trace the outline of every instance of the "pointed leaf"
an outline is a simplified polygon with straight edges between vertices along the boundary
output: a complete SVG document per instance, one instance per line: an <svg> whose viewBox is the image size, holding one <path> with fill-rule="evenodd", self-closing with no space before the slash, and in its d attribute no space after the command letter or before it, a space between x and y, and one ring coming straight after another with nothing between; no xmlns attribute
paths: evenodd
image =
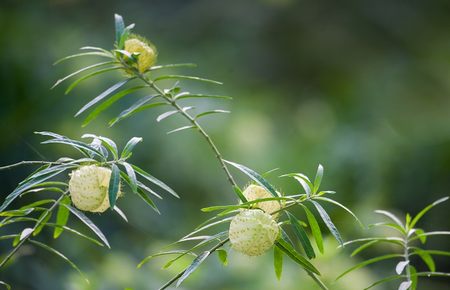
<svg viewBox="0 0 450 290"><path fill-rule="evenodd" d="M275 197L279 197L278 193L276 191L270 183L259 174L251 169L246 167L246 166L236 163L229 161L225 160L223 161L233 166L238 169L249 177L260 185L267 190Z"/></svg>
<svg viewBox="0 0 450 290"><path fill-rule="evenodd" d="M128 82L134 78L130 78L125 80L124 80L117 83L112 86L103 92L88 103L79 110L75 115L75 117L79 116L83 112L102 100L110 95L110 94L118 89L124 85Z"/></svg>
<svg viewBox="0 0 450 290"><path fill-rule="evenodd" d="M147 103L154 99L157 96L146 96L144 97L143 97L137 101L131 106L125 110L120 113L119 116L113 119L109 122L109 125L112 126L116 123L129 116L133 114L133 112L137 110Z"/></svg>
<svg viewBox="0 0 450 290"><path fill-rule="evenodd" d="M323 175L323 170L324 172L323 166L320 164L319 163L317 170L316 176L315 176L313 192L314 194L318 192L319 187L320 187Z"/></svg>
<svg viewBox="0 0 450 290"><path fill-rule="evenodd" d="M190 275L198 268L201 264L210 254L210 252L209 251L205 251L195 259L194 260L189 267L185 270L183 274L178 280L176 284L176 288L177 287Z"/></svg>
<svg viewBox="0 0 450 290"><path fill-rule="evenodd" d="M119 45L121 37L125 29L125 27L123 19L121 15L117 14L114 15L115 21L115 39L116 45L120 48L121 48Z"/></svg>
<svg viewBox="0 0 450 290"><path fill-rule="evenodd" d="M327 227L328 227L331 233L340 244L343 248L344 244L343 241L339 232L331 220L331 219L329 216L320 204L312 200L311 199L311 203L313 203L319 213L319 214Z"/></svg>
<svg viewBox="0 0 450 290"><path fill-rule="evenodd" d="M123 150L120 157L122 159L128 159L132 154L132 152L134 148L137 144L143 140L141 137L133 137L128 141Z"/></svg>
<svg viewBox="0 0 450 290"><path fill-rule="evenodd" d="M399 286L398 290L405 290L410 289L410 287L412 283L412 281L404 281L406 282L402 282Z"/></svg>
<svg viewBox="0 0 450 290"><path fill-rule="evenodd" d="M196 115L194 118L194 119L198 119L204 116L210 115L210 114L227 113L227 114L232 112L229 112L231 111L216 109L218 110L214 110L203 112L201 113Z"/></svg>
<svg viewBox="0 0 450 290"><path fill-rule="evenodd" d="M135 165L132 165L132 166L136 173L149 181L154 184L165 190L174 196L178 198L179 198L179 195L171 188L163 182L156 178L151 175Z"/></svg>
<svg viewBox="0 0 450 290"><path fill-rule="evenodd" d="M114 207L114 211L116 211L122 218L123 219L127 222L128 222L128 220L126 216L121 209L116 206Z"/></svg>
<svg viewBox="0 0 450 290"><path fill-rule="evenodd" d="M316 244L319 250L322 254L324 253L323 240L322 235L319 224L318 223L315 217L312 213L305 205L301 204L300 204L303 208L306 214L311 230L313 236L316 242Z"/></svg>
<svg viewBox="0 0 450 290"><path fill-rule="evenodd" d="M431 272L435 272L436 270L436 268L434 260L430 254L429 253L429 252L418 249L415 249L415 253L418 254L428 267Z"/></svg>
<svg viewBox="0 0 450 290"><path fill-rule="evenodd" d="M134 170L130 164L126 162L125 162L120 163L125 167L127 174L130 180L130 185L133 192L136 193L137 191L137 180L136 175Z"/></svg>
<svg viewBox="0 0 450 290"><path fill-rule="evenodd" d="M188 93L188 94L179 95L175 96L175 99L180 99L197 98L204 98L221 99L227 99L231 100L233 98L228 96L214 95L196 94L192 94Z"/></svg>
<svg viewBox="0 0 450 290"><path fill-rule="evenodd" d="M154 210L159 214L160 214L160 212L156 205L153 201L141 188L137 188L137 194Z"/></svg>
<svg viewBox="0 0 450 290"><path fill-rule="evenodd" d="M117 194L119 190L120 182L120 171L116 164L112 164L111 168L112 170L110 180L109 182L108 193L110 205L110 208L113 209L115 205L117 198Z"/></svg>
<svg viewBox="0 0 450 290"><path fill-rule="evenodd" d="M412 221L410 225L410 228L413 228L423 215L427 213L430 209L437 205L446 201L450 198L448 196L437 200L431 204L426 207L417 214Z"/></svg>
<svg viewBox="0 0 450 290"><path fill-rule="evenodd" d="M322 200L327 202L331 203L340 207L346 211L359 223L362 228L365 228L363 224L362 223L352 211L340 203L332 199L325 197L314 197L314 199Z"/></svg>
<svg viewBox="0 0 450 290"><path fill-rule="evenodd" d="M59 84L72 77L85 71L95 68L111 64L112 64L116 63L112 61L106 61L108 62L103 62L91 65L80 69L58 80L55 83L51 88L52 89L59 85Z"/></svg>
<svg viewBox="0 0 450 290"><path fill-rule="evenodd" d="M113 55L102 52L97 52L93 51L95 52L87 52L79 53L68 56L67 56L56 61L53 65L56 65L62 62L73 58L85 56L100 56L110 58L112 58L112 56Z"/></svg>
<svg viewBox="0 0 450 290"><path fill-rule="evenodd" d="M224 266L227 266L228 262L228 255L226 250L222 249L217 249L219 250L216 250L217 255L219 259Z"/></svg>
<svg viewBox="0 0 450 290"><path fill-rule="evenodd" d="M389 218L401 227L404 228L404 226L402 222L393 214L387 211L383 210L376 210L375 213L376 213L387 216Z"/></svg>
<svg viewBox="0 0 450 290"><path fill-rule="evenodd" d="M116 70L124 69L123 68L122 66L111 66L113 67L109 67L92 72L81 77L70 84L64 93L67 95L69 93L77 86L82 82L95 76L108 72Z"/></svg>
<svg viewBox="0 0 450 290"><path fill-rule="evenodd" d="M179 128L172 130L168 132L167 133L167 134L171 134L177 132L183 131L184 130L197 128L193 125L189 125L187 126L179 127Z"/></svg>
<svg viewBox="0 0 450 290"><path fill-rule="evenodd" d="M276 246L280 248L283 252L295 262L301 266L306 270L314 273L320 275L320 272L305 258L297 252L291 244L284 239L280 237L275 243Z"/></svg>
<svg viewBox="0 0 450 290"><path fill-rule="evenodd" d="M338 276L336 279L337 280L341 278L347 274L353 271L364 267L371 264L381 261L395 258L399 258L403 257L403 255L397 254L387 254L389 255L385 255L370 259L369 259L358 264L348 269Z"/></svg>
<svg viewBox="0 0 450 290"><path fill-rule="evenodd" d="M313 248L312 247L308 237L305 231L302 226L301 226L299 221L295 216L288 212L287 212L290 222L294 229L294 232L299 240L305 252L309 259L313 259L316 256Z"/></svg>
<svg viewBox="0 0 450 290"><path fill-rule="evenodd" d="M154 79L154 82L161 81L159 80L174 79L181 79L198 81L205 82L215 84L222 85L223 83L217 81L193 76L175 75L164 75Z"/></svg>
<svg viewBox="0 0 450 290"><path fill-rule="evenodd" d="M101 231L85 214L78 210L68 205L63 205L68 208L70 212L71 212L93 231L103 242L109 249L110 247L109 242Z"/></svg>
<svg viewBox="0 0 450 290"><path fill-rule="evenodd" d="M278 247L274 247L274 268L276 276L278 280L281 280L281 278L283 267L283 251Z"/></svg>

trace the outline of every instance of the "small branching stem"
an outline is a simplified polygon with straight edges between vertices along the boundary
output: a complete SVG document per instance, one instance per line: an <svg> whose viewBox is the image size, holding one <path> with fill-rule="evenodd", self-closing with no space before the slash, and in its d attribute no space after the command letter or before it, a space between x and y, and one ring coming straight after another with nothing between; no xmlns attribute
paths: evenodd
<svg viewBox="0 0 450 290"><path fill-rule="evenodd" d="M58 162L42 161L22 161L20 162L0 167L0 170L4 170L9 169L23 165L31 165L36 164L47 165L62 164Z"/></svg>
<svg viewBox="0 0 450 290"><path fill-rule="evenodd" d="M152 81L147 78L142 74L138 74L138 77L147 84L159 94L171 105L184 117L191 123L193 127L199 131L199 132L205 139L213 151L221 166L226 175L229 182L233 187L238 187L226 164L220 152L212 139L194 117L193 117L187 112L181 108L177 102L173 99L171 95L165 92L160 88Z"/></svg>
<svg viewBox="0 0 450 290"><path fill-rule="evenodd" d="M48 215L48 214L54 210L66 195L67 191L59 197L53 204L52 206L45 210L32 229L27 235L27 236L22 238L22 239L8 254L0 263L0 268L2 268L14 255L28 240L36 230L42 223Z"/></svg>

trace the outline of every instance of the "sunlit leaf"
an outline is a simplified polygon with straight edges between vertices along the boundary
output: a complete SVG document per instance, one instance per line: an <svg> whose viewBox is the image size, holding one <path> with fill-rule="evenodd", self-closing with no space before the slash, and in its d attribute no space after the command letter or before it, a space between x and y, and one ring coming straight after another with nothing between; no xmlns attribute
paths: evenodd
<svg viewBox="0 0 450 290"><path fill-rule="evenodd" d="M424 214L426 214L429 210L435 206L448 200L449 198L448 196L439 199L434 202L426 207L417 214L411 222L410 224L410 228L413 228Z"/></svg>
<svg viewBox="0 0 450 290"><path fill-rule="evenodd" d="M210 252L208 251L206 251L204 252L196 258L194 260L190 265L184 272L180 278L178 280L176 284L176 288L177 287L188 277L193 273L210 254Z"/></svg>
<svg viewBox="0 0 450 290"><path fill-rule="evenodd" d="M127 143L121 153L120 158L123 159L128 159L132 154L132 152L135 146L140 142L142 142L143 139L140 137L132 137Z"/></svg>
<svg viewBox="0 0 450 290"><path fill-rule="evenodd" d="M281 280L282 273L283 269L283 251L278 247L274 247L274 268L276 276L278 280Z"/></svg>
<svg viewBox="0 0 450 290"><path fill-rule="evenodd" d="M340 234L336 227L331 220L331 219L327 213L319 203L312 200L311 201L316 208L325 224L329 229L331 233L340 244L342 246L344 246L344 244Z"/></svg>
<svg viewBox="0 0 450 290"><path fill-rule="evenodd" d="M217 81L193 76L175 75L162 75L164 76L160 76L154 79L154 82L157 82L161 80L172 79L187 80L191 80L205 82L215 84L222 85L223 83Z"/></svg>

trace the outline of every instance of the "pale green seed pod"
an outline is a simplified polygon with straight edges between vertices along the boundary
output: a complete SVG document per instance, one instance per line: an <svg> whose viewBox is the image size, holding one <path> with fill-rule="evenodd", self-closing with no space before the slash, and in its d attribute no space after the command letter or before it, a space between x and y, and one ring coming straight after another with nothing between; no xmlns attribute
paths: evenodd
<svg viewBox="0 0 450 290"><path fill-rule="evenodd" d="M137 69L142 73L148 70L151 66L155 64L157 57L157 52L155 47L150 43L143 38L132 35L129 39L125 41L124 49L130 53L137 53L139 54L137 62Z"/></svg>
<svg viewBox="0 0 450 290"><path fill-rule="evenodd" d="M70 196L73 204L80 210L94 212L105 212L109 207L109 200L108 191L111 174L111 170L109 168L101 167L94 165L86 165L88 166L83 166L78 169L73 171L70 175L69 188ZM121 196L120 189L120 183L119 185L119 192L116 196Z"/></svg>
<svg viewBox="0 0 450 290"><path fill-rule="evenodd" d="M254 200L273 197L273 195L269 193L266 189L261 186L257 185L251 184L243 191L243 194L247 200L248 201L252 201ZM282 207L281 203L278 201L274 200L272 201L266 201L260 202L253 204L253 207L256 207L261 209L265 212L269 214L271 214L275 212L278 212ZM278 214L273 215L276 217L277 215Z"/></svg>
<svg viewBox="0 0 450 290"><path fill-rule="evenodd" d="M231 221L229 231L229 238L233 249L248 256L257 256L263 254L273 246L279 235L279 226L273 218L272 216L258 209L252 210L245 210L236 215Z"/></svg>

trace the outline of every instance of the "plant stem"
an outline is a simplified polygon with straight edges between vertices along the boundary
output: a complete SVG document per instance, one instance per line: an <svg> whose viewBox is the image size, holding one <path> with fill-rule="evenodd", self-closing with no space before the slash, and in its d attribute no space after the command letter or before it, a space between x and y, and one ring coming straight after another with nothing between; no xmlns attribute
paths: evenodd
<svg viewBox="0 0 450 290"><path fill-rule="evenodd" d="M186 269L180 272L165 284L160 288L159 289L159 290L163 290L170 286L171 285L176 281L184 274L187 269L186 267ZM229 241L229 238L227 238L219 243L209 250L209 252L208 256L215 252L217 250L224 245Z"/></svg>
<svg viewBox="0 0 450 290"><path fill-rule="evenodd" d="M171 96L171 95L165 92L160 88L152 81L148 79L142 74L138 74L138 77L147 84L159 94L168 102L184 117L191 123L193 127L199 131L199 132L205 139L213 151L221 166L226 175L229 182L233 187L238 187L226 164L220 152L212 139L197 121L197 120L188 113L182 109L176 101Z"/></svg>
<svg viewBox="0 0 450 290"><path fill-rule="evenodd" d="M4 166L1 166L0 169L1 170L9 169L15 167L22 165L40 164L47 164L51 165L56 164L60 164L59 162L41 161L22 161L20 162Z"/></svg>
<svg viewBox="0 0 450 290"><path fill-rule="evenodd" d="M42 223L47 216L61 201L66 195L67 191L61 195L53 204L52 206L45 210L45 214L42 215L36 223L32 230L27 234L27 236L22 239L13 249L0 263L0 268L2 268L12 257L31 236L34 232Z"/></svg>
<svg viewBox="0 0 450 290"><path fill-rule="evenodd" d="M405 267L406 267L406 274L407 282L412 282L411 279L411 272L409 266L410 263L409 256L408 233L405 234L403 242L404 252L404 256L403 254L406 263L407 263Z"/></svg>

